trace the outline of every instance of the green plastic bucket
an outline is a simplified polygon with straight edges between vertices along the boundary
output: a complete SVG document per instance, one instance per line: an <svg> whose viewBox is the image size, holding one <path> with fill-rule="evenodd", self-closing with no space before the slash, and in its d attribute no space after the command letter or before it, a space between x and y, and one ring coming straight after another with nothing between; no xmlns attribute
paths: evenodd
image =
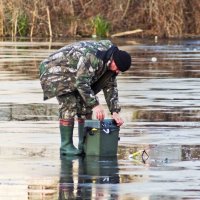
<svg viewBox="0 0 200 200"><path fill-rule="evenodd" d="M119 136L119 132L120 128L116 125L115 121L111 119L106 119L102 121L96 120L86 120L84 125L85 129L85 141L84 150L86 155L103 156L116 156L117 154Z"/></svg>

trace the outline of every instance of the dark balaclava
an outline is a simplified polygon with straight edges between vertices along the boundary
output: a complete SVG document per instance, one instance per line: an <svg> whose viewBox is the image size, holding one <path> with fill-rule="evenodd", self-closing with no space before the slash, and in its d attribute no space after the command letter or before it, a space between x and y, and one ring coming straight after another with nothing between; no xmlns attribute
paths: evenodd
<svg viewBox="0 0 200 200"><path fill-rule="evenodd" d="M125 51L119 50L117 46L113 45L106 51L102 51L98 50L96 54L96 56L104 61L104 64L108 62L108 61L112 59L116 62L115 63L120 71L123 72L129 69L131 65L131 56Z"/></svg>
<svg viewBox="0 0 200 200"><path fill-rule="evenodd" d="M131 64L131 58L130 54L125 51L119 50L119 49L115 51L114 51L113 55L113 59L116 65L121 72L125 72L126 71L130 68Z"/></svg>
<svg viewBox="0 0 200 200"><path fill-rule="evenodd" d="M110 59L111 61L112 56L115 51L118 51L118 48L114 45L112 45L108 50L104 51L102 51L98 50L96 54L97 58L101 59L101 61L102 59L105 65Z"/></svg>

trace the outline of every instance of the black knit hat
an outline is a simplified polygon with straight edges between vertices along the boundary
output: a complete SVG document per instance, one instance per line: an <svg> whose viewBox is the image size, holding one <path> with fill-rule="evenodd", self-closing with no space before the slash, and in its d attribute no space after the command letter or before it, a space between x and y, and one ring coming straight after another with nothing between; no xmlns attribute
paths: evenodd
<svg viewBox="0 0 200 200"><path fill-rule="evenodd" d="M113 54L113 58L115 63L120 71L123 72L127 71L130 68L131 64L131 58L130 54L125 51L119 50L115 51Z"/></svg>

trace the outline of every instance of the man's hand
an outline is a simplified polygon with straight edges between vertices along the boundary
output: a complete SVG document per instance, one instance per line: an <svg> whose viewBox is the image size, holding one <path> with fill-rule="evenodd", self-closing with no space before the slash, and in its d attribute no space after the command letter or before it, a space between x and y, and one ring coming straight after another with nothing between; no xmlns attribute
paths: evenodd
<svg viewBox="0 0 200 200"><path fill-rule="evenodd" d="M93 110L95 112L96 116L97 119L101 121L104 120L105 117L105 113L103 107L100 105L98 105L94 107Z"/></svg>
<svg viewBox="0 0 200 200"><path fill-rule="evenodd" d="M117 126L121 126L124 122L121 117L120 117L118 113L114 112L113 111L112 117L115 121L117 124Z"/></svg>

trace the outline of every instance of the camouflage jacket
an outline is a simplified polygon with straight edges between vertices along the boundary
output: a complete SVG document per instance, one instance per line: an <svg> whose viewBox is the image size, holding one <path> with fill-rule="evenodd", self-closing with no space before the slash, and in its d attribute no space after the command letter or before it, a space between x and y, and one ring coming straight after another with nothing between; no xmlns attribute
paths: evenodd
<svg viewBox="0 0 200 200"><path fill-rule="evenodd" d="M41 62L39 67L40 75L40 80L41 84L44 94L44 100L57 96L76 91L81 95L87 107L91 107L92 108L99 104L98 99L91 88L92 83L93 84L108 70L106 65L103 62L103 61L95 56L98 50L104 51L110 48L113 44L108 40L102 40L98 42L92 41L85 41L79 42L65 46L49 56L49 57ZM115 76L110 78L110 79L106 85L103 89L104 94L108 107L111 112L120 112L120 107L118 103L118 91L117 87L116 76Z"/></svg>

